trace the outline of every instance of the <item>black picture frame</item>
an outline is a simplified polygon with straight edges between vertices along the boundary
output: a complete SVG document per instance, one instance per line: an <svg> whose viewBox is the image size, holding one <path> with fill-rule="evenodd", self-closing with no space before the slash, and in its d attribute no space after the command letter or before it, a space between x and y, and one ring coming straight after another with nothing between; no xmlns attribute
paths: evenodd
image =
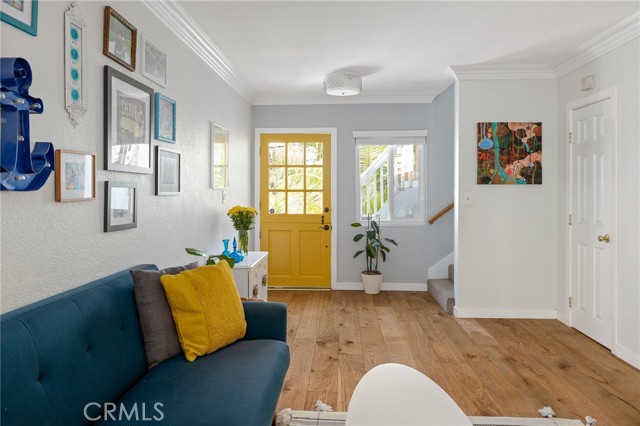
<svg viewBox="0 0 640 426"><path fill-rule="evenodd" d="M152 126L154 114L154 90L127 75L105 65L104 70L104 108L105 170L110 170L146 174L153 174L153 149Z"/></svg>
<svg viewBox="0 0 640 426"><path fill-rule="evenodd" d="M180 194L181 186L181 152L174 150L165 148L160 146L156 146L156 174L155 187L156 195L176 195Z"/></svg>
<svg viewBox="0 0 640 426"><path fill-rule="evenodd" d="M138 205L138 192L137 185L132 182L125 182L105 181L105 200L104 223L104 232L109 232L135 228L137 227Z"/></svg>

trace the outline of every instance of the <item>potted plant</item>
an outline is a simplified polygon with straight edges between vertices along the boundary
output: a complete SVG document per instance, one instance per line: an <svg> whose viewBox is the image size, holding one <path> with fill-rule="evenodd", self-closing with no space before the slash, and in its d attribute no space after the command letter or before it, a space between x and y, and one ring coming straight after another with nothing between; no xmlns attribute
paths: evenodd
<svg viewBox="0 0 640 426"><path fill-rule="evenodd" d="M219 255L209 255L205 253L200 250L193 248L185 248L186 252L191 255L202 257L202 256L207 257L206 265L213 265L218 262L223 260L227 262L232 269L235 264L235 259L232 258L223 254ZM216 261L217 258L217 262Z"/></svg>
<svg viewBox="0 0 640 426"><path fill-rule="evenodd" d="M358 242L365 238L365 249L358 251L353 255L354 259L365 252L366 268L361 274L364 287L365 293L370 294L378 294L380 291L383 275L378 268L380 258L384 263L391 248L384 244L387 242L397 246L397 244L393 239L387 238L382 238L380 224L368 215L366 228L364 233L356 234L353 239L354 242ZM365 226L359 222L351 223L352 227L357 228Z"/></svg>

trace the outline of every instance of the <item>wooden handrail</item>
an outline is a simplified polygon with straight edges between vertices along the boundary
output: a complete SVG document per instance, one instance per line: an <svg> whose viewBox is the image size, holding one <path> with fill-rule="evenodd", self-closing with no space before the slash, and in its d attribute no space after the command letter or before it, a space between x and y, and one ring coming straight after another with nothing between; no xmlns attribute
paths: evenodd
<svg viewBox="0 0 640 426"><path fill-rule="evenodd" d="M445 214L454 208L454 204L453 202L432 217L427 221L430 225L432 224Z"/></svg>

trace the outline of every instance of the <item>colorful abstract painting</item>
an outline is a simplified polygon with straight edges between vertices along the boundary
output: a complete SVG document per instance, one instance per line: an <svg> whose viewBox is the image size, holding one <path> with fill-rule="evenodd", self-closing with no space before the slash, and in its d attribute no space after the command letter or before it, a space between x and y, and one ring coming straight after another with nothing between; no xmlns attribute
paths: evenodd
<svg viewBox="0 0 640 426"><path fill-rule="evenodd" d="M480 122L477 126L477 184L542 184L542 122Z"/></svg>

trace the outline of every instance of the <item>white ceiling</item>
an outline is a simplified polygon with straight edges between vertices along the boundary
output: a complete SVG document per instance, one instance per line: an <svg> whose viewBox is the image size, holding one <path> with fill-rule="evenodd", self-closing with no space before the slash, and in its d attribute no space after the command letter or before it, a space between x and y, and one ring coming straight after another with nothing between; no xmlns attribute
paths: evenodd
<svg viewBox="0 0 640 426"><path fill-rule="evenodd" d="M454 81L448 72L449 65L492 64L547 64L554 68L580 53L581 45L640 9L639 1L464 1L334 1L178 1L180 5L226 56L234 68L257 93L256 103L278 103L278 99L321 100L324 96L322 85L323 77L332 71L347 70L363 73L363 94L354 98L383 100L433 98Z"/></svg>

